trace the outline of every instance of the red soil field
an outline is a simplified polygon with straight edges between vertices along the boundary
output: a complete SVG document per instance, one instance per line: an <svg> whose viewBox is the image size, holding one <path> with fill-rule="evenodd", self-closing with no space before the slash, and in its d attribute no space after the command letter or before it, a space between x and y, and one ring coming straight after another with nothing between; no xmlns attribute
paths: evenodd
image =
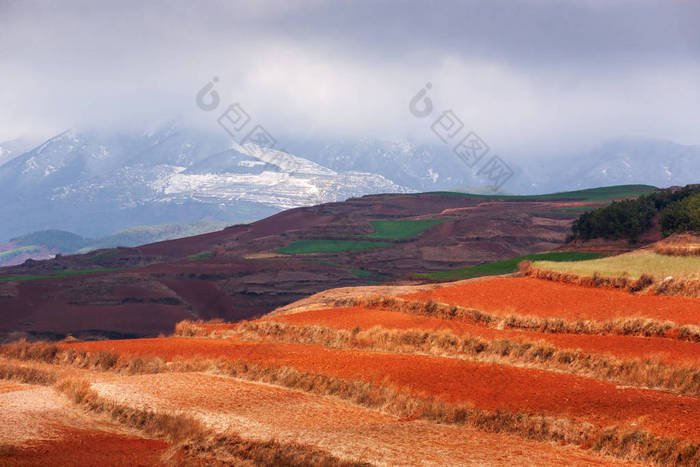
<svg viewBox="0 0 700 467"><path fill-rule="evenodd" d="M641 317L672 321L678 324L700 324L700 300L692 298L646 295L635 295L622 291L610 289L584 287L530 278L503 278L490 281L477 282L451 287L440 288L402 296L410 300L432 300L476 309L501 316L516 314L535 316L545 318L552 317L573 320L605 320L618 318Z"/></svg>
<svg viewBox="0 0 700 467"><path fill-rule="evenodd" d="M320 346L277 343L240 342L228 339L160 338L123 341L83 342L63 345L70 348L92 351L112 351L122 354L159 356L170 360L200 357L211 358L244 359L264 366L275 367L288 366L303 371L376 384L388 384L420 396L432 396L446 402L472 404L479 409L569 417L587 420L602 426L618 425L644 429L663 435L696 440L700 439L700 398L673 395L653 390L617 387L613 384L582 377L551 372L437 357L352 350L329 349Z"/></svg>
<svg viewBox="0 0 700 467"><path fill-rule="evenodd" d="M167 443L160 441L99 431L85 430L66 427L62 429L58 439L30 441L20 446L6 448L6 452L1 452L0 464L4 466L70 465L95 466L146 466L164 465L160 458L168 448Z"/></svg>
<svg viewBox="0 0 700 467"><path fill-rule="evenodd" d="M459 336L469 336L487 339L505 339L534 342L543 341L561 349L577 349L588 353L612 355L620 358L631 359L652 359L672 364L700 365L700 345L674 339L633 337L609 335L586 335L539 333L531 331L499 330L452 320L446 320L397 312L367 309L360 307L349 307L321 310L316 310L277 316L264 319L299 326L316 325L339 329L351 330L358 326L363 330L378 326L389 329L447 330Z"/></svg>

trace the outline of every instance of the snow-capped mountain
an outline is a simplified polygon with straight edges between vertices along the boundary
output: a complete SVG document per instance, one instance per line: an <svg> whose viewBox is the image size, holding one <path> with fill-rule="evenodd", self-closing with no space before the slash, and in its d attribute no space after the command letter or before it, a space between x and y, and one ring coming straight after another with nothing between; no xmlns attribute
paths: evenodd
<svg viewBox="0 0 700 467"><path fill-rule="evenodd" d="M0 167L0 195L4 201L0 208L0 215L13 221L0 225L0 240L40 229L62 229L88 236L100 236L135 225L196 221L205 218L234 223L261 218L287 208L341 200L349 197L381 192L406 192L411 190L376 174L353 171L335 171L299 156L249 145L239 147L223 134L211 134L170 123L154 130L138 134L82 132L70 129L50 139L30 151L15 157Z"/></svg>
<svg viewBox="0 0 700 467"><path fill-rule="evenodd" d="M700 146L691 146L658 140L623 138L604 143L593 150L579 153L556 154L549 157L521 154L517 157L501 154L502 158L513 171L513 175L500 189L506 192L521 194L547 193L577 189L624 184L646 184L662 187L700 182ZM480 170L492 154L490 153L473 168L467 167L446 144L425 145L404 141L395 142L371 140L362 140L357 142L299 143L290 146L297 152L308 154L309 159L335 170L355 170L380 174L398 184L422 191L460 189L476 192L488 184L488 180Z"/></svg>
<svg viewBox="0 0 700 467"><path fill-rule="evenodd" d="M490 153L474 168L467 167L449 146L372 140L330 142L285 140L286 152L235 143L222 131L210 133L187 127L173 121L150 130L136 133L66 131L20 155L11 154L10 145L0 145L4 154L10 154L0 166L0 213L7 221L0 225L0 241L38 230L57 229L75 232L87 237L100 237L131 226L173 223L192 223L204 218L231 223L260 219L284 209L333 201L374 193L449 190L460 189L477 193L490 182L478 169L491 157ZM503 191L522 194L543 193L617 184L650 184L661 187L700 182L700 146L685 146L665 141L620 139L602 145L593 151L543 160L539 157L503 158L514 174L502 187Z"/></svg>
<svg viewBox="0 0 700 467"><path fill-rule="evenodd" d="M483 178L478 176L477 171L468 167L454 154L449 146L420 144L407 141L365 140L355 141L343 141L327 143L314 142L291 145L294 151L308 154L308 158L322 165L338 171L359 171L379 174L400 185L409 187L421 191L441 190L464 186L485 185Z"/></svg>
<svg viewBox="0 0 700 467"><path fill-rule="evenodd" d="M689 146L661 140L623 138L608 142L594 150L580 156L573 172L568 176L575 180L574 188L592 186L599 186L638 183L643 183L661 187L694 183L700 183L700 146Z"/></svg>
<svg viewBox="0 0 700 467"><path fill-rule="evenodd" d="M266 150L251 144L217 154L193 167L176 171L155 180L152 185L160 195L160 200L175 201L181 199L241 201L261 203L285 209L305 205L323 203L371 193L404 192L410 191L379 175L360 172L347 172L339 173L305 159L280 151ZM256 158L250 154L260 154Z"/></svg>

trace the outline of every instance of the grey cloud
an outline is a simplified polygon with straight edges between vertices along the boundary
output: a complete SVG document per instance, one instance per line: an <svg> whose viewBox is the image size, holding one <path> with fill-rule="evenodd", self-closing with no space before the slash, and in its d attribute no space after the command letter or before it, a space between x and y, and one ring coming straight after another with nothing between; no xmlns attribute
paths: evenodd
<svg viewBox="0 0 700 467"><path fill-rule="evenodd" d="M700 3L677 1L618 1L505 0L424 2L396 0L329 1L89 2L23 2L7 0L0 2L0 141L29 132L48 132L74 125L135 125L180 113L205 125L212 123L193 104L194 93L215 74L221 77L220 88L224 100L239 101L276 132L331 136L431 136L425 125L407 113L407 101L428 79L435 84L433 97L440 108L452 108L493 145L508 150L582 144L620 134L637 134L697 143L700 66Z"/></svg>

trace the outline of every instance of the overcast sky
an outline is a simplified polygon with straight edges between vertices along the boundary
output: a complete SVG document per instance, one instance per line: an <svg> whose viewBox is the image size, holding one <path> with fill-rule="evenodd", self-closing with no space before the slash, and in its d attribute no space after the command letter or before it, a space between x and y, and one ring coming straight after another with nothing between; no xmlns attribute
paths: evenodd
<svg viewBox="0 0 700 467"><path fill-rule="evenodd" d="M273 133L329 138L377 137L431 139L428 119L418 119L408 112L408 102L428 81L433 85L429 95L438 111L450 109L497 150L531 153L591 145L615 136L637 136L667 139L688 144L700 144L700 2L687 1L424 1L241 1L97 2L51 1L41 2L0 0L0 141L27 134L50 135L67 127L110 126L135 126L176 115L205 126L215 126L215 112L204 112L195 106L194 94L216 75L222 103L237 102Z"/></svg>

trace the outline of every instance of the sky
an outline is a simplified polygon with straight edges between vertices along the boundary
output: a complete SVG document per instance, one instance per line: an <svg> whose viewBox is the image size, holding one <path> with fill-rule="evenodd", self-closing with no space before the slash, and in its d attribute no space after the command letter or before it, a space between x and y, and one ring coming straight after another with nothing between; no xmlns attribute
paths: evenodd
<svg viewBox="0 0 700 467"><path fill-rule="evenodd" d="M434 2L372 0L340 1L300 0L120 2L0 0L0 142L22 136L50 136L70 127L139 128L176 115L196 126L215 127L217 111L204 111L195 104L195 94L212 80L223 106L236 102L273 133L309 138L367 138L431 140L431 118L418 118L409 111L409 102L429 82L428 95L437 113L450 110L494 148L528 157L592 146L618 136L667 139L684 144L700 144L700 2L686 1L499 0Z"/></svg>

